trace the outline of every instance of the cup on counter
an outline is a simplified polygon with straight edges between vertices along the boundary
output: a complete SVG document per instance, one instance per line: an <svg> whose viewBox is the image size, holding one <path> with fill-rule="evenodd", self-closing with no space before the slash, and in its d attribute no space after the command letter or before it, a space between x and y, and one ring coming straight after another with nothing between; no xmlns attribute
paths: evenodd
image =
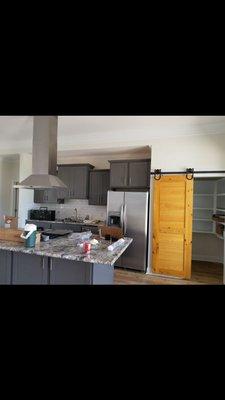
<svg viewBox="0 0 225 400"><path fill-rule="evenodd" d="M88 254L89 252L90 254L91 248L91 243L87 242L84 242L83 245L83 252Z"/></svg>

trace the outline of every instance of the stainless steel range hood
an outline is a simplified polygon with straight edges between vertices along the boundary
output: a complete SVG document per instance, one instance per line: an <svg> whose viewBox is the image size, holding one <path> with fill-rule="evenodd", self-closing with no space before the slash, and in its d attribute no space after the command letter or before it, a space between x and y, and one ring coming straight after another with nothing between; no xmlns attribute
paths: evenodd
<svg viewBox="0 0 225 400"><path fill-rule="evenodd" d="M58 116L33 116L33 142L32 175L31 175L17 185L18 188L35 189L47 189L68 188L57 176L57 140L58 120Z"/></svg>

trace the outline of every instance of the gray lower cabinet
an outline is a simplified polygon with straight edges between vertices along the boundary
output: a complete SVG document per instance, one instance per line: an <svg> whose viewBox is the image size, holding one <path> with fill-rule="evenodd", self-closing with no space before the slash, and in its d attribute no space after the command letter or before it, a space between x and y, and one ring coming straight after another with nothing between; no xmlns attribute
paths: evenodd
<svg viewBox="0 0 225 400"><path fill-rule="evenodd" d="M81 232L85 232L90 231L93 233L91 234L98 234L99 232L99 228L98 226L88 225L83 225L81 228Z"/></svg>
<svg viewBox="0 0 225 400"><path fill-rule="evenodd" d="M109 265L96 264L92 263L85 263L81 261L77 261L33 255L17 252L8 251L4 250L0 250L0 284L3 285L11 284L16 285L78 285L101 284L113 284L114 278L114 267Z"/></svg>
<svg viewBox="0 0 225 400"><path fill-rule="evenodd" d="M0 250L0 284L2 285L6 284L11 284L11 253L10 251Z"/></svg>
<svg viewBox="0 0 225 400"><path fill-rule="evenodd" d="M21 253L17 254L15 251L12 256L12 263L13 267L12 278L12 284L24 284L22 285L31 284L48 284L48 258L40 256Z"/></svg>
<svg viewBox="0 0 225 400"><path fill-rule="evenodd" d="M110 188L110 170L93 170L91 171L90 172L90 177L89 198L89 205L107 205L107 192Z"/></svg>
<svg viewBox="0 0 225 400"><path fill-rule="evenodd" d="M52 223L52 227L53 231L55 229L59 229L72 230L74 232L81 232L81 225L76 224L64 223L59 223L55 222L57 223Z"/></svg>
<svg viewBox="0 0 225 400"><path fill-rule="evenodd" d="M97 264L93 264L92 277L92 284L102 285L100 284L107 285L105 284L112 285L114 282L114 266L109 265Z"/></svg>
<svg viewBox="0 0 225 400"><path fill-rule="evenodd" d="M92 279L92 264L82 262L78 262L70 260L51 258L50 261L50 284L54 285L61 284L65 285L74 284L90 284Z"/></svg>

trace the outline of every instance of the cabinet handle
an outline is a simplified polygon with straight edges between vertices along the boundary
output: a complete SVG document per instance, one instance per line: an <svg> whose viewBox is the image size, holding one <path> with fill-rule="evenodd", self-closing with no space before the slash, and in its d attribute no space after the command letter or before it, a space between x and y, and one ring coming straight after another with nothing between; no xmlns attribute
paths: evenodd
<svg viewBox="0 0 225 400"><path fill-rule="evenodd" d="M42 259L42 268L44 271L44 256Z"/></svg>
<svg viewBox="0 0 225 400"><path fill-rule="evenodd" d="M51 272L53 268L52 263L52 259L50 259L50 270Z"/></svg>
<svg viewBox="0 0 225 400"><path fill-rule="evenodd" d="M130 185L132 182L132 178L130 176L129 181Z"/></svg>

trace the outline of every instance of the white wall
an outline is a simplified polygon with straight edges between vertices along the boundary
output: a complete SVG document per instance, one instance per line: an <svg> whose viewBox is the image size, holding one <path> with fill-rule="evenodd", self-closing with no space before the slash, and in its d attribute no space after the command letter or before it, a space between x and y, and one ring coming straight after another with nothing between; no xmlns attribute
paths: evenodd
<svg viewBox="0 0 225 400"><path fill-rule="evenodd" d="M0 157L0 226L4 226L3 217L5 215L14 215L13 192L13 184L18 181L19 177L19 159L16 157L2 156L4 157Z"/></svg>
<svg viewBox="0 0 225 400"><path fill-rule="evenodd" d="M219 135L213 134L215 135L201 135L182 137L166 138L155 139L151 141L152 149L152 169L159 168L167 170L182 170L192 166L196 170L225 170L225 134Z"/></svg>
<svg viewBox="0 0 225 400"><path fill-rule="evenodd" d="M87 163L92 164L95 168L100 169L109 169L110 165L109 160L128 159L137 159L150 158L151 153L149 145L144 147L137 147L135 152L133 148L132 151L127 150L119 151L109 151L108 147L105 150L101 151L97 149L93 155L89 150L83 152L83 155L80 155L80 152L73 151L67 152L68 151L59 152L58 159L58 163L66 164L73 163Z"/></svg>
<svg viewBox="0 0 225 400"><path fill-rule="evenodd" d="M33 201L34 191L30 189L19 189L19 196L18 217L19 217L18 224L19 227L22 228L25 226L25 220L27 219L28 215L28 210L32 208L33 208L34 204ZM20 156L19 171L19 182L26 178L27 177L32 173L32 156L29 154L21 154Z"/></svg>

